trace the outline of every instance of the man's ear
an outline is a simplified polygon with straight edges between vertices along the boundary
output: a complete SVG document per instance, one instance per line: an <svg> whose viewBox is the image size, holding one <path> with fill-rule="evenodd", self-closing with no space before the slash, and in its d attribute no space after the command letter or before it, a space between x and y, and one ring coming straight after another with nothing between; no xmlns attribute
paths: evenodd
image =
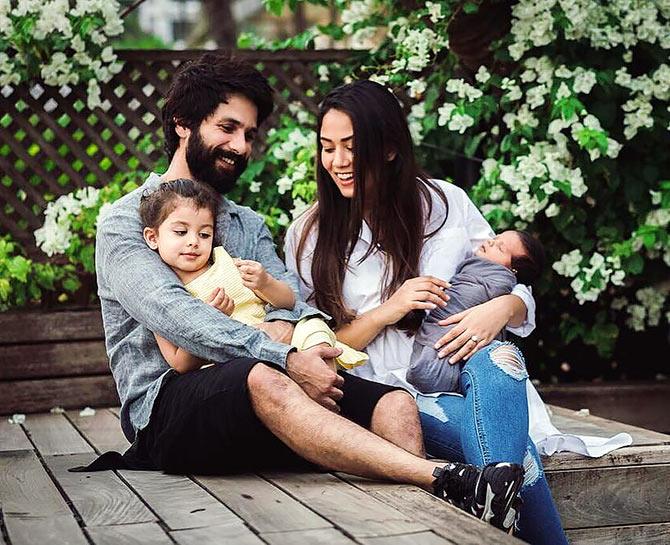
<svg viewBox="0 0 670 545"><path fill-rule="evenodd" d="M156 250L158 246L158 241L157 243L158 235L157 230L149 227L145 227L143 232L143 236L146 243L152 250Z"/></svg>
<svg viewBox="0 0 670 545"><path fill-rule="evenodd" d="M180 125L180 120L176 118L174 118L175 126L175 131L179 138L188 138L191 132L191 129L181 124Z"/></svg>

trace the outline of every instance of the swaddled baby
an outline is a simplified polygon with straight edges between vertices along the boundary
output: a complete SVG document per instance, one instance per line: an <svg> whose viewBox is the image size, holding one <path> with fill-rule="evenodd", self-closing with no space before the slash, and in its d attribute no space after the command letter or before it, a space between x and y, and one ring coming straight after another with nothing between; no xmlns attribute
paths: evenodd
<svg viewBox="0 0 670 545"><path fill-rule="evenodd" d="M437 322L462 311L490 300L501 295L509 294L517 283L532 284L539 276L544 265L545 257L542 245L528 233L521 231L506 231L482 244L473 255L462 262L450 280L451 287L446 290L450 297L448 306L435 308L425 318L415 337L410 366L407 373L407 381L423 393L460 391L460 375L464 362L452 365L448 361L450 354L443 358L438 358L438 352L434 347L437 341L456 325L442 326Z"/></svg>

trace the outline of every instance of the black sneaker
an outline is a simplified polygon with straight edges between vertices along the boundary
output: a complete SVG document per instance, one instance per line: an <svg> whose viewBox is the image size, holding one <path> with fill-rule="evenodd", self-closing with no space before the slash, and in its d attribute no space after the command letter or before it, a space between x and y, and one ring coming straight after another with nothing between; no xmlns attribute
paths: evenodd
<svg viewBox="0 0 670 545"><path fill-rule="evenodd" d="M470 464L450 463L443 467L436 467L434 471L433 491L435 495L506 532L511 533L515 524L521 502L518 493L523 482L524 471L521 465L503 462L490 463L482 469Z"/></svg>

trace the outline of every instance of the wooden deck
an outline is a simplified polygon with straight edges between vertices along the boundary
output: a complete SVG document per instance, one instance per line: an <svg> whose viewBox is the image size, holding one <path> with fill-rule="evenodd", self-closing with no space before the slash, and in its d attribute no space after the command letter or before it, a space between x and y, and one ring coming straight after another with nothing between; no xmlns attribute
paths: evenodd
<svg viewBox="0 0 670 545"><path fill-rule="evenodd" d="M95 473L67 473L67 468L89 462L99 453L110 449L123 451L127 444L120 431L116 409L99 409L94 416L81 417L78 412L28 415L23 425L10 424L5 417L0 422L0 545L45 544L199 544L358 544L375 545L502 544L520 543L415 487L375 482L342 474L314 473L304 474L270 473L223 477L168 476L157 472L110 471ZM634 437L634 445L597 460L562 454L546 460L547 474L571 541L576 544L633 543L659 544L670 542L670 436L591 417L577 417L572 410L554 408L554 422L564 429L596 435L627 431Z"/></svg>

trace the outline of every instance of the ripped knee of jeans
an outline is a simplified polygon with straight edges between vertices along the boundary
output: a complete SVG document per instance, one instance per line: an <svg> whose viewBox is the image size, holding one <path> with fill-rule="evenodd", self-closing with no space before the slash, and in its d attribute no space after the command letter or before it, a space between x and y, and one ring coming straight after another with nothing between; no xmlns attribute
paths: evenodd
<svg viewBox="0 0 670 545"><path fill-rule="evenodd" d="M491 361L507 374L518 380L525 380L528 376L523 356L520 350L513 344L508 342L504 342L492 349L489 354Z"/></svg>
<svg viewBox="0 0 670 545"><path fill-rule="evenodd" d="M536 459L532 454L529 449L527 449L524 458L523 462L524 474L524 478L523 487L532 486L543 475L542 470L539 465Z"/></svg>

